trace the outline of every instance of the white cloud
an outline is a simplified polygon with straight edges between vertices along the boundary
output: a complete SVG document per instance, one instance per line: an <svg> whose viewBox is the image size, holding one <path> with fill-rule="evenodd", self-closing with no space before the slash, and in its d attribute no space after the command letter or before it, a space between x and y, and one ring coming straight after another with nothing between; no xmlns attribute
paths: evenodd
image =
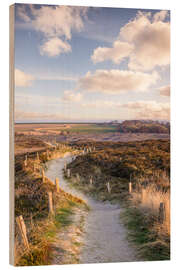
<svg viewBox="0 0 180 270"><path fill-rule="evenodd" d="M49 56L54 56L62 53L66 53L71 51L71 47L67 40L70 40L72 35L72 31L81 31L84 26L83 19L86 18L87 8L85 7L58 6L41 6L40 8L36 8L32 5L29 5L31 12L29 16L24 8L18 9L18 16L26 22L31 22L32 27L38 32L42 33L44 37L44 41L40 48L41 53L45 53Z"/></svg>
<svg viewBox="0 0 180 270"><path fill-rule="evenodd" d="M170 117L170 104L168 103L159 103L155 101L139 101L135 102L130 102L126 104L123 104L122 107L131 111L135 117L135 118L144 119L159 119L168 120Z"/></svg>
<svg viewBox="0 0 180 270"><path fill-rule="evenodd" d="M107 93L116 94L123 92L130 91L145 91L152 85L156 83L159 78L158 74L155 71L151 74L139 72L130 71L126 70L120 70L116 69L118 70L98 70L93 74L89 71L84 77L79 79L78 86L80 89L89 91L93 91L97 92L98 91Z"/></svg>
<svg viewBox="0 0 180 270"><path fill-rule="evenodd" d="M80 93L74 93L73 91L67 90L63 92L65 93L64 94L62 100L62 101L69 102L80 102L82 99L82 94Z"/></svg>
<svg viewBox="0 0 180 270"><path fill-rule="evenodd" d="M164 85L166 86L162 86L162 87L158 89L160 93L160 95L164 96L168 96L169 98L170 94L170 85Z"/></svg>
<svg viewBox="0 0 180 270"><path fill-rule="evenodd" d="M133 46L126 42L116 41L115 41L112 48L103 47L99 47L95 49L91 58L94 63L96 63L108 60L112 60L114 63L119 64L125 57L129 56L132 51L133 47Z"/></svg>
<svg viewBox="0 0 180 270"><path fill-rule="evenodd" d="M26 87L31 86L32 82L34 79L34 77L33 76L22 71L18 69L15 69L15 86L20 87Z"/></svg>
<svg viewBox="0 0 180 270"><path fill-rule="evenodd" d="M44 44L40 46L40 51L41 55L43 55L45 54L49 56L50 57L56 56L62 53L66 53L71 51L71 45L70 47L69 43L65 42L60 39L56 37L51 39L50 39L44 43Z"/></svg>
<svg viewBox="0 0 180 270"><path fill-rule="evenodd" d="M122 28L120 32L120 38L123 38L126 42L130 42L134 45L134 49L132 54L130 56L129 64L129 68L136 70L151 70L157 66L167 66L170 62L170 23L162 21L165 19L165 15L161 13L161 16L159 13L155 15L155 20L151 22L150 15L145 14L141 12L139 12L136 18L132 21L127 24Z"/></svg>
<svg viewBox="0 0 180 270"><path fill-rule="evenodd" d="M162 11L157 13L152 17L152 15L149 11L148 13L138 12L137 16L121 28L119 35L117 39L113 44L113 48L102 48L100 47L94 50L93 54L91 57L94 63L95 63L107 60L111 60L118 65L123 58L128 57L128 67L133 70L149 71L158 66L162 67L167 66L170 62L170 24L168 21L164 21L168 15L168 11Z"/></svg>
<svg viewBox="0 0 180 270"><path fill-rule="evenodd" d="M83 28L83 22L82 18L86 16L87 8L85 7L81 7L59 6L54 7L48 6L42 6L40 9L32 8L32 13L34 17L32 21L33 26L36 30L41 32L47 36L48 37L63 36L67 38L65 39L71 39L71 34L72 30L81 31Z"/></svg>

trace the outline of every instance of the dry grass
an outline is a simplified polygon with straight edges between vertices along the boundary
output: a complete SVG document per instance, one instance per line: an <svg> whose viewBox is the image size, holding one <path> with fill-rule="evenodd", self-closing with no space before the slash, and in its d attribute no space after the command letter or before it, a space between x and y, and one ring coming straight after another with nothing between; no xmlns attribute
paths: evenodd
<svg viewBox="0 0 180 270"><path fill-rule="evenodd" d="M169 180L167 174L161 174L155 172L156 179L150 178L152 179L142 178L138 180L140 181L135 180L132 191L130 194L129 199L130 203L128 208L124 210L124 212L122 215L124 222L128 229L130 238L137 246L139 251L139 255L142 260L148 260L152 261L157 260L170 260L170 193L168 185ZM166 176L163 181L162 175ZM160 179L157 179L158 175L160 176ZM162 184L164 181L164 185Z"/></svg>
<svg viewBox="0 0 180 270"><path fill-rule="evenodd" d="M168 238L170 235L170 193L169 188L165 191L157 187L157 185L153 184L152 178L151 180L146 179L146 180L149 184L148 183L145 187L140 183L138 183L136 187L131 194L131 200L132 204L137 206L142 213L146 213L146 215L152 216L155 220L154 229L158 231L158 233L162 235L166 235ZM162 202L164 206L164 220L162 224L159 220L160 206ZM164 173L160 180L158 181L164 182L164 186L168 186L169 181L170 181L168 176ZM142 183L142 178L141 181Z"/></svg>
<svg viewBox="0 0 180 270"><path fill-rule="evenodd" d="M86 206L82 200L67 193L62 190L61 189L59 193L53 192L53 198L55 215L53 216L49 215L47 207L46 205L46 216L38 218L37 216L41 216L41 210L37 211L32 215L26 217L25 221L30 248L29 252L23 246L19 232L16 226L15 251L15 265L19 266L32 265L46 265L51 264L51 248L52 244L56 239L56 234L60 232L66 226L71 225L71 216L73 213L73 207L79 205ZM53 188L51 183L46 182L48 183L42 185Z"/></svg>
<svg viewBox="0 0 180 270"><path fill-rule="evenodd" d="M61 227L69 224L70 222L69 218L72 213L71 209L76 205L85 205L82 200L67 193L60 189L60 193L57 193L54 183L49 179L47 177L45 183L43 183L41 169L45 167L45 163L47 159L46 151L39 153L39 159L33 156L31 159L28 155L27 165L24 164L25 156L23 158L17 157L15 167L16 171L15 176L15 217L22 215L26 226L30 249L28 252L24 247L16 222L15 223L15 248L14 252L15 258L15 265L21 266L30 265L46 265L50 263L51 245L55 238L57 233L61 228ZM64 153L68 151L74 151L68 146L61 149L57 149L53 151L49 151L49 155L48 160L63 156ZM47 192L52 190L53 196L53 205L55 213L55 217L49 216L48 207L48 199ZM35 170L33 169L35 164Z"/></svg>

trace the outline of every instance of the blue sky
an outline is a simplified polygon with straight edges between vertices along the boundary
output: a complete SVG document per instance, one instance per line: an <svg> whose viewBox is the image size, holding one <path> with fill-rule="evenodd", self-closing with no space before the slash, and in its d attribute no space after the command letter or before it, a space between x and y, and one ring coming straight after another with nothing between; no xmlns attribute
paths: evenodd
<svg viewBox="0 0 180 270"><path fill-rule="evenodd" d="M65 121L76 122L103 121L129 119L169 119L170 104L169 106L170 85L169 70L170 16L169 11L110 8L97 8L50 6L15 4L15 120L22 122L46 122Z"/></svg>

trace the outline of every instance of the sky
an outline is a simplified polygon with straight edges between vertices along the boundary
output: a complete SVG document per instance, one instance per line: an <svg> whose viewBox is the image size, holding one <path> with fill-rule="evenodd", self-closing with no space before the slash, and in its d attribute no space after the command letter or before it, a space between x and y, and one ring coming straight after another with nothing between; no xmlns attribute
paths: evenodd
<svg viewBox="0 0 180 270"><path fill-rule="evenodd" d="M170 116L170 12L166 10L143 10L133 9L60 6L23 4L15 4L15 122L104 122L113 120L136 119L169 120Z"/></svg>

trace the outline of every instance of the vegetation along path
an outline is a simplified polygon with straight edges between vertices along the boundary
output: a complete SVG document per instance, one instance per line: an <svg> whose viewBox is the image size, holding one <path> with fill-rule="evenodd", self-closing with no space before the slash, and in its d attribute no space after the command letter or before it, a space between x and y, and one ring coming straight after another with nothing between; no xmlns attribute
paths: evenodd
<svg viewBox="0 0 180 270"><path fill-rule="evenodd" d="M122 223L119 222L119 217L122 210L119 204L113 204L96 201L96 200L81 192L75 189L66 182L63 175L63 170L65 163L69 163L72 161L72 157L67 155L63 158L52 160L48 162L48 168L46 172L46 176L51 179L55 179L57 176L60 180L60 187L65 191L86 201L91 210L87 212L85 218L83 238L83 246L81 247L81 251L79 255L79 263L90 263L113 262L134 261L138 261L135 249L131 246L127 240L127 233ZM54 261L58 264L58 260Z"/></svg>

